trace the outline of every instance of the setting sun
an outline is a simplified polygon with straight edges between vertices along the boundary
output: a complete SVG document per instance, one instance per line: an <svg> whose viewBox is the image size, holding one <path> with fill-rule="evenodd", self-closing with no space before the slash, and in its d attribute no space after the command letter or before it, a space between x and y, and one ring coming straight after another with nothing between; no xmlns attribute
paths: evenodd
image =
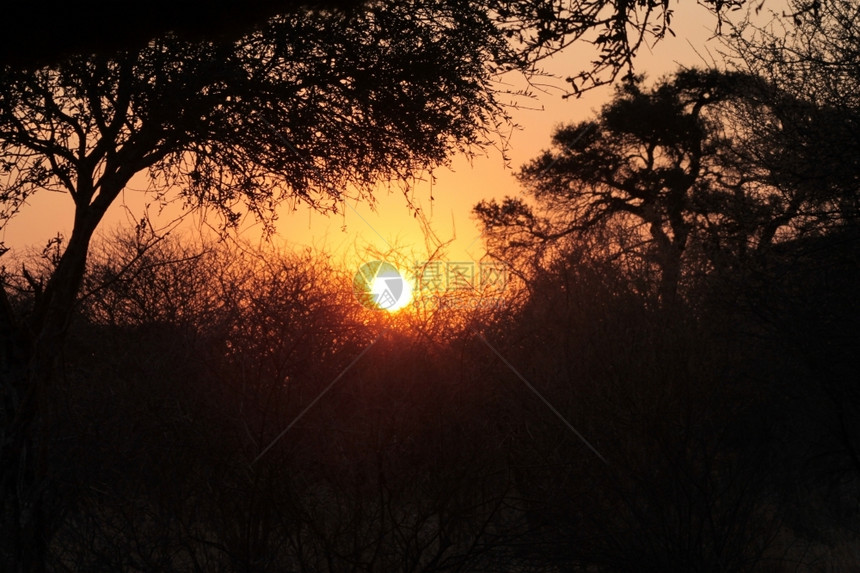
<svg viewBox="0 0 860 573"><path fill-rule="evenodd" d="M397 312L409 304L412 300L412 290L409 282L401 277L383 277L377 276L373 281L370 291L374 296L378 307L392 313ZM398 285L393 283L399 283L401 290L399 296L394 296Z"/></svg>
<svg viewBox="0 0 860 573"><path fill-rule="evenodd" d="M396 267L386 261L372 261L361 266L355 276L353 282L354 293L361 304L368 308L385 310L393 313L405 307L412 299L412 291L411 286Z"/></svg>

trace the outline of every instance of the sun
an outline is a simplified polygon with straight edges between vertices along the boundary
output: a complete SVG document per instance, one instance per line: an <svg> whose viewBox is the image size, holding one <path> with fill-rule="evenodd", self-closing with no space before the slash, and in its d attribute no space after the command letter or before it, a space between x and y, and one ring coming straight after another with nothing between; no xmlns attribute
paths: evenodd
<svg viewBox="0 0 860 573"><path fill-rule="evenodd" d="M391 313L397 312L407 306L412 300L412 289L409 281L392 264L382 261L372 261L361 266L353 281L354 291L359 302L368 308L385 310Z"/></svg>
<svg viewBox="0 0 860 573"><path fill-rule="evenodd" d="M369 292L374 295L375 300L378 307L391 313L397 312L409 304L412 300L412 291L411 286L407 280L398 277L394 278L377 276L374 279ZM393 283L400 280L400 290L399 295L395 295L396 287Z"/></svg>

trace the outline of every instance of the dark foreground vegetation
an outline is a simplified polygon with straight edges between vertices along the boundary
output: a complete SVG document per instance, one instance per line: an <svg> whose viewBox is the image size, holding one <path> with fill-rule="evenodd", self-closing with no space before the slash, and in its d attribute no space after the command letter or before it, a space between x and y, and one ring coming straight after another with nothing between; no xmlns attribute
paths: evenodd
<svg viewBox="0 0 860 573"><path fill-rule="evenodd" d="M696 298L669 310L659 303L659 275L648 294L617 269L582 253L558 258L533 280L531 290L509 295L502 312L406 312L391 316L362 308L353 298L351 278L311 255L275 254L126 235L102 243L94 258L65 354L63 389L50 402L51 445L42 464L60 486L50 501L56 526L49 549L51 571L564 571L591 568L609 571L781 571L846 567L856 559L860 442L855 423L860 405L856 384L860 336L856 229L785 247L735 281L714 279ZM488 345L496 349L606 458L605 464L540 401ZM264 453L264 449L344 370L336 385ZM33 294L25 279L15 304L25 310Z"/></svg>

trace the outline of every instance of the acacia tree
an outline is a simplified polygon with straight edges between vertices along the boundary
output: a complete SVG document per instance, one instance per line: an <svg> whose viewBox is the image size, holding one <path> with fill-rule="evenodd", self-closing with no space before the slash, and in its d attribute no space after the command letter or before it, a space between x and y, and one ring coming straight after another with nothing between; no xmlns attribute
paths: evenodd
<svg viewBox="0 0 860 573"><path fill-rule="evenodd" d="M753 128L765 123L779 130L784 140L805 122L812 123L822 114L816 108L801 104L784 94L777 97L772 86L756 76L740 73L684 70L646 90L639 79L625 84L594 120L562 127L553 134L553 149L524 166L518 175L527 193L538 203L538 212L522 198L507 198L500 204L494 201L480 203L474 209L499 254L520 246L539 247L599 235L609 257L640 256L658 269L658 293L664 304L671 305L676 299L688 247L697 243L712 267L731 268L753 252L767 249L780 235L791 236L800 224L813 224L812 214L828 197L777 173L776 166L796 158L797 147L777 148Z"/></svg>
<svg viewBox="0 0 860 573"><path fill-rule="evenodd" d="M643 232L634 234L631 240L644 239L650 243L652 253L660 270L660 293L666 303L674 299L680 275L681 260L694 224L690 216L691 197L703 174L708 128L703 110L714 98L710 87L698 85L686 90L672 82L663 82L651 90L643 90L640 79L625 84L602 110L596 121L588 121L559 128L553 135L554 152L548 151L522 168L518 176L528 192L546 208L548 217L536 218L527 204L520 199L509 199L502 205L483 201L475 209L487 231L523 232L540 241L556 241L569 235L585 233L599 225L610 222L623 227L645 228Z"/></svg>

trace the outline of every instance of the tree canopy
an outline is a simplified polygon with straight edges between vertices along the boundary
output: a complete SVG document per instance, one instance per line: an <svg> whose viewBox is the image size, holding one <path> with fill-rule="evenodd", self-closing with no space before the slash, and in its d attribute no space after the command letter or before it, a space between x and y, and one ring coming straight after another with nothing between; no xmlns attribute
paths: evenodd
<svg viewBox="0 0 860 573"><path fill-rule="evenodd" d="M815 146L808 145L816 134L826 140L820 128L803 131L824 122L828 129L838 129L832 112L795 99L759 77L747 73L684 70L645 89L641 78L625 83L594 120L560 127L553 136L553 148L523 167L518 174L528 198L483 201L474 208L497 254L504 256L521 247L536 249L598 237L594 252L603 251L610 257L633 258L658 269L660 297L666 300L674 299L690 246L712 267L726 270L738 266L752 254L769 248L774 242L813 233L834 223L833 207L841 196L854 193L838 185L820 186L821 180L807 177L810 173L826 171L831 162L822 162Z"/></svg>
<svg viewBox="0 0 860 573"><path fill-rule="evenodd" d="M860 38L856 24L860 9L854 2L843 0L810 3L792 0L786 13L772 12L770 20L763 25L749 17L739 23L724 37L726 62L732 67L762 77L808 109L819 109L817 113L798 113L781 123L782 135L770 125L759 124L759 135L774 142L779 138L779 146L794 149L800 160L770 165L788 179L836 197L831 209L835 219L856 221L860 215L860 206L853 191L858 187L858 152L860 145Z"/></svg>

